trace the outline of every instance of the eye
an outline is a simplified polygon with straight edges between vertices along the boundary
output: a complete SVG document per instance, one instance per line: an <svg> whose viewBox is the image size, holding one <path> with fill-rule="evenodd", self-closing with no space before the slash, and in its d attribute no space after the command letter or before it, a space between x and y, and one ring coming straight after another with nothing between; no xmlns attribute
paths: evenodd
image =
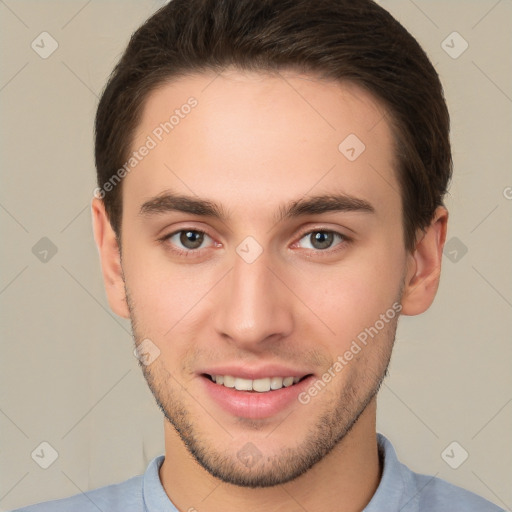
<svg viewBox="0 0 512 512"><path fill-rule="evenodd" d="M349 241L348 237L334 231L326 230L315 230L304 234L297 244L300 247L313 250L324 251L331 248L336 240L341 242L335 245L340 245L340 243L347 243ZM306 241L306 245L300 244L304 240Z"/></svg>
<svg viewBox="0 0 512 512"><path fill-rule="evenodd" d="M189 253L191 252L198 251L203 248L202 246L206 239L212 240L205 232L193 229L183 229L167 235L160 240L163 242L168 242L171 246L171 250L179 254Z"/></svg>

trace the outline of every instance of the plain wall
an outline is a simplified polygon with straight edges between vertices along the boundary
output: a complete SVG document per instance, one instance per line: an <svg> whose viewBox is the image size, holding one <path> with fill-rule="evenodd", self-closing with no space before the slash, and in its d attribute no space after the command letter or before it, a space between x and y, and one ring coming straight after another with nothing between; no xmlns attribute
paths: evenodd
<svg viewBox="0 0 512 512"><path fill-rule="evenodd" d="M149 1L11 1L0 2L0 34L2 62L0 69L1 189L0 195L1 251L0 299L2 332L0 411L0 509L6 510L40 501L62 497L129 478L144 471L149 460L163 451L163 420L138 367L128 322L109 312L91 227L90 203L94 187L93 120L98 98L109 74L132 33L163 2ZM512 271L512 177L511 173L512 77L512 2L491 0L413 1L392 0L379 2L400 20L425 48L442 79L452 119L454 178L446 201L451 215L439 294L430 310L421 316L401 318L391 368L379 398L378 429L391 439L402 461L415 471L436 475L475 492L511 511L512 504L512 378L511 365ZM458 470L447 466L440 453L455 440L470 454ZM46 471L36 464L30 454L45 440L58 452L58 458ZM58 49L44 60L30 45L45 30L58 42ZM463 54L453 59L441 44L455 30L470 44ZM452 54L463 43L452 36ZM46 261L39 260L43 250L49 250Z"/></svg>

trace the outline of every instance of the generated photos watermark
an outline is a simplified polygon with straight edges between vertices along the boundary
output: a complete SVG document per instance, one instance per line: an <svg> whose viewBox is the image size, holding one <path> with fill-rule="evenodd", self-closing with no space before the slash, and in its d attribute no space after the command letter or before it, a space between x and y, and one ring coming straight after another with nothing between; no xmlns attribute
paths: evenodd
<svg viewBox="0 0 512 512"><path fill-rule="evenodd" d="M380 315L379 319L371 326L366 328L357 335L356 339L352 340L350 347L341 356L340 354L328 370L305 391L301 392L298 396L298 401L304 405L310 403L311 399L319 394L349 363L354 357L362 351L362 349L368 345L369 338L373 339L385 326L399 314L402 309L402 305L396 301L386 312Z"/></svg>
<svg viewBox="0 0 512 512"><path fill-rule="evenodd" d="M123 165L113 174L109 180L99 187L94 190L94 196L102 200L107 193L112 191L121 181L128 174L154 149L162 142L164 138L176 128L198 104L198 100L191 96L185 103L175 110L168 120L161 123L152 130L151 134L147 136L145 141L137 150L133 151L131 155Z"/></svg>

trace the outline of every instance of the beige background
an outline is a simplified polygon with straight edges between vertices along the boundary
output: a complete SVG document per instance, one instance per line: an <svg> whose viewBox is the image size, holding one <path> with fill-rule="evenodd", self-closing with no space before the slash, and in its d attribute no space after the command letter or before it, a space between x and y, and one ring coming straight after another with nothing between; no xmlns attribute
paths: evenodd
<svg viewBox="0 0 512 512"><path fill-rule="evenodd" d="M0 1L1 67L0 75L1 161L0 223L3 243L0 288L2 327L0 419L0 510L77 493L142 473L151 457L163 452L162 419L133 356L129 324L109 312L91 229L90 203L94 182L92 131L97 98L132 31L163 2L155 1ZM511 173L512 77L511 63L512 3L508 0L452 1L381 1L419 39L441 75L452 117L455 176L447 202L451 215L449 234L452 254L445 254L441 285L435 304L424 316L401 319L390 375L380 395L378 426L394 443L400 458L413 470L436 475L474 491L510 511L512 506L512 374L511 370L512 256L512 177ZM440 454L454 440L470 454L458 470L449 467ZM48 31L60 47L44 60L30 46L42 31ZM58 452L58 459L45 471L30 456L44 440ZM455 30L470 44L456 60L446 53L440 43ZM57 253L43 263L31 250L45 236L57 247ZM463 41L448 41L457 51ZM462 243L468 250L461 258Z"/></svg>

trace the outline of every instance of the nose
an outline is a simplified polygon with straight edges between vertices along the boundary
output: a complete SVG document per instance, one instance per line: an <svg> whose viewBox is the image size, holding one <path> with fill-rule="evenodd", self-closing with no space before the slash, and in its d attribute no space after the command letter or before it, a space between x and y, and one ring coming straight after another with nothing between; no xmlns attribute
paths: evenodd
<svg viewBox="0 0 512 512"><path fill-rule="evenodd" d="M294 328L293 295L284 283L285 279L264 251L255 261L249 263L237 254L234 255L234 262L232 270L228 273L221 284L221 290L217 298L215 313L215 328L220 336L241 348L252 351L268 350L268 345L290 335Z"/></svg>

